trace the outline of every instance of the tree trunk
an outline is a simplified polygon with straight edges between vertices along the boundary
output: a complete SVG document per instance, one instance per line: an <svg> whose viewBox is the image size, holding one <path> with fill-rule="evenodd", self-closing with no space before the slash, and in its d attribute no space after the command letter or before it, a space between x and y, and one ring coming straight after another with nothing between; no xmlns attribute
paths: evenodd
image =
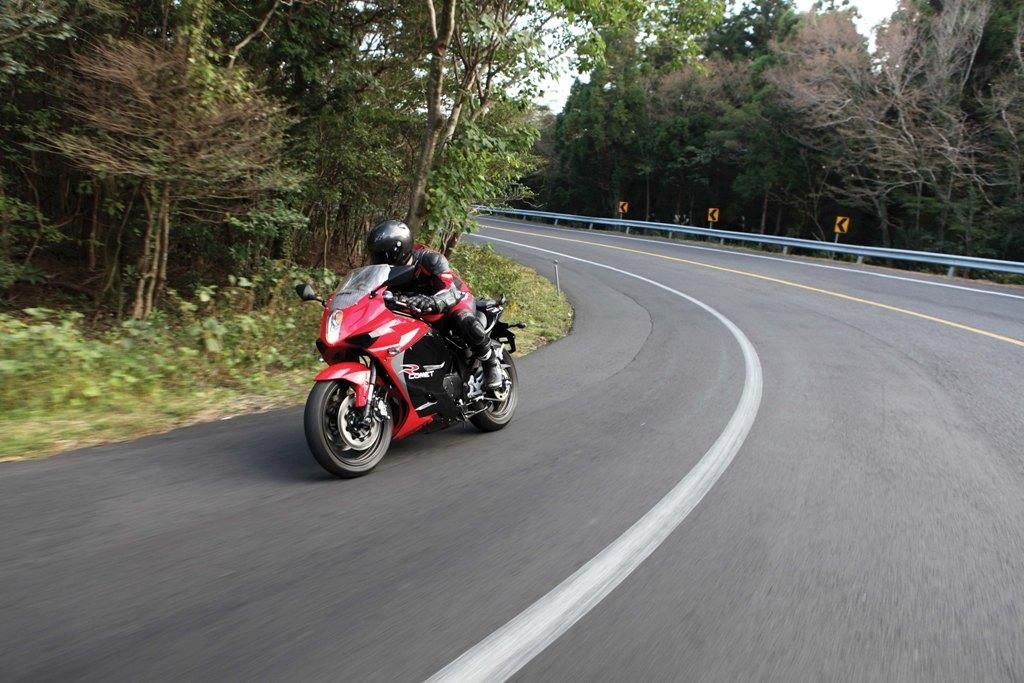
<svg viewBox="0 0 1024 683"><path fill-rule="evenodd" d="M920 181L915 184L916 200L914 222L914 242L919 243L921 233L920 229L921 225L922 201L923 195L923 185Z"/></svg>
<svg viewBox="0 0 1024 683"><path fill-rule="evenodd" d="M645 220L649 222L651 217L650 206L650 174L647 172L645 180Z"/></svg>
<svg viewBox="0 0 1024 683"><path fill-rule="evenodd" d="M451 254L459 243L461 236L461 232L453 227L444 242L443 254L444 254L446 258L451 256Z"/></svg>
<svg viewBox="0 0 1024 683"><path fill-rule="evenodd" d="M420 148L411 187L406 222L415 234L422 223L426 213L426 192L428 177L433 165L436 150L441 132L442 122L440 109L443 95L444 65L455 26L456 0L444 0L440 19L434 33L434 42L429 71L426 97L427 103L427 122ZM431 0L429 6L433 15L433 4Z"/></svg>
<svg viewBox="0 0 1024 683"><path fill-rule="evenodd" d="M952 198L954 182L952 176L946 186L941 207L937 229L937 238L940 245L944 243L946 239L946 229L949 223L949 208L951 204Z"/></svg>
<svg viewBox="0 0 1024 683"><path fill-rule="evenodd" d="M132 192L127 206L124 210L121 222L117 232L113 255L105 255L105 262L106 272L105 283L100 293L99 299L103 297L113 289L115 281L119 281L121 270L121 253L123 245L123 236L126 226L129 221L138 191L137 186Z"/></svg>
<svg viewBox="0 0 1024 683"><path fill-rule="evenodd" d="M875 200L876 208L878 212L880 229L883 246L887 248L891 247L891 240L890 229L887 210L887 200L883 197Z"/></svg>
<svg viewBox="0 0 1024 683"><path fill-rule="evenodd" d="M133 306L132 318L138 320L147 319L152 311L158 295L165 287L167 275L167 258L169 250L170 206L170 186L166 182L161 189L158 204L154 207L146 189L143 194L147 216L147 224L138 264L138 275Z"/></svg>
<svg viewBox="0 0 1024 683"><path fill-rule="evenodd" d="M767 216L769 204L769 195L767 190L764 195L762 209L759 231L760 235L765 233Z"/></svg>
<svg viewBox="0 0 1024 683"><path fill-rule="evenodd" d="M973 249L973 226L975 211L975 189L973 184L968 185L968 202L964 225L964 254L968 256L972 255Z"/></svg>
<svg viewBox="0 0 1024 683"><path fill-rule="evenodd" d="M153 258L153 230L156 219L149 193L149 188L143 188L143 197L146 213L146 228L142 242L140 255L137 264L137 278L132 313L132 319L141 320L148 316L148 310L146 306L148 285L149 280L152 276Z"/></svg>
<svg viewBox="0 0 1024 683"><path fill-rule="evenodd" d="M466 100L466 94L473 86L476 80L476 70L467 72L461 85L460 92L443 127L443 131L438 139L434 153L434 162L436 163L440 158L446 146L453 137L458 125Z"/></svg>
<svg viewBox="0 0 1024 683"><path fill-rule="evenodd" d="M237 58L241 51L247 44L262 33L282 0L273 0L272 5L253 31L246 36L238 43L234 47L229 54L227 66L228 70L233 69Z"/></svg>
<svg viewBox="0 0 1024 683"><path fill-rule="evenodd" d="M90 225L90 233L87 244L87 264L89 272L95 272L97 264L96 251L96 246L98 242L99 226L99 208L102 197L100 184L94 181L93 202Z"/></svg>
<svg viewBox="0 0 1024 683"><path fill-rule="evenodd" d="M322 261L324 270L326 270L328 266L329 236L330 232L328 217L325 213L324 228L324 233L323 256Z"/></svg>
<svg viewBox="0 0 1024 683"><path fill-rule="evenodd" d="M159 262L153 292L153 300L158 301L166 287L167 275L167 265L169 250L169 240L171 205L170 200L170 185L165 185L161 199L160 214L160 222L161 228L159 242Z"/></svg>

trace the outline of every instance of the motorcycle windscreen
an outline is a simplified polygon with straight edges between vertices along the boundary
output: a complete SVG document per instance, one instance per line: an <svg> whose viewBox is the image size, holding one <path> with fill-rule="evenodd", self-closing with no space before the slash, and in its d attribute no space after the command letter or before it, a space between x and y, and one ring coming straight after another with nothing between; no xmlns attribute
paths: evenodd
<svg viewBox="0 0 1024 683"><path fill-rule="evenodd" d="M387 281L391 270L391 266L385 265L372 265L351 270L336 290L331 301L331 310L344 309L356 303L364 296Z"/></svg>

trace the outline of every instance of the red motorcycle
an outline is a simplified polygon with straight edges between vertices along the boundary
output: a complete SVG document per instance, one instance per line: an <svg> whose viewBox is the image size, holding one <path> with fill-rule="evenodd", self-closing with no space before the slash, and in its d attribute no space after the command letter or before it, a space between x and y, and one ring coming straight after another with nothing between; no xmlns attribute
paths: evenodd
<svg viewBox="0 0 1024 683"><path fill-rule="evenodd" d="M481 366L459 337L429 323L441 320L439 315L422 315L391 290L411 282L414 272L413 266L374 265L352 270L327 302L319 298L309 284L296 285L296 292L303 301L319 301L324 307L317 347L328 367L318 374L305 406L304 426L307 442L317 462L329 472L342 478L366 475L381 461L393 439L401 439L417 432L435 431L467 420L483 431L498 431L511 421L518 402L518 380L511 353L516 351L515 336L510 329L526 325L504 323L500 318L506 301L504 295L498 300L476 300L476 311L502 361L503 384L499 392L485 393Z"/></svg>

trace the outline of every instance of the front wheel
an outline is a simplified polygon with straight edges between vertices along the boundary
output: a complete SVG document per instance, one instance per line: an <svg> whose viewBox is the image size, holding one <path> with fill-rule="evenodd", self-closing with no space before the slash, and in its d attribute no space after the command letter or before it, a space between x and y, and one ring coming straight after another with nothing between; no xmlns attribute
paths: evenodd
<svg viewBox="0 0 1024 683"><path fill-rule="evenodd" d="M310 393L305 406L304 426L307 442L314 457L323 468L335 476L346 478L358 477L369 473L379 462L388 450L392 435L392 420L390 416L383 420L373 418L369 426L361 426L362 409L355 406L355 393L352 385L342 381L316 382Z"/></svg>
<svg viewBox="0 0 1024 683"><path fill-rule="evenodd" d="M489 404L485 410L470 417L471 423L482 431L488 432L500 430L510 422L516 409L518 401L518 381L516 369L511 355L503 348L501 362L503 372L507 379L507 384L503 392L493 399L484 399Z"/></svg>

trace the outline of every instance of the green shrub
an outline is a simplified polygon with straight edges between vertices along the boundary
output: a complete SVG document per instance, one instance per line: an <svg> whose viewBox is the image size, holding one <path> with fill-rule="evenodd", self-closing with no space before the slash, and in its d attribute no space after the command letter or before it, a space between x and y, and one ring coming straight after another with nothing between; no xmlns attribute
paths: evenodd
<svg viewBox="0 0 1024 683"><path fill-rule="evenodd" d="M453 268L468 282L476 296L483 298L493 298L503 293L507 294L521 282L523 275L522 267L514 262L495 253L491 247L465 243L459 245L451 256L450 262Z"/></svg>
<svg viewBox="0 0 1024 683"><path fill-rule="evenodd" d="M148 321L128 321L93 336L85 331L80 313L26 308L23 318L0 313L0 410L24 413L82 408L118 408L139 399L155 399L168 392L185 391L201 386L256 387L270 374L303 366L313 368L316 360L312 345L320 314L319 307L301 305L292 292L293 283L300 280L316 281L323 290L331 287L336 279L330 273L302 271L278 262L256 278L232 278L233 287L198 287L194 302L169 292L166 310L158 311Z"/></svg>

